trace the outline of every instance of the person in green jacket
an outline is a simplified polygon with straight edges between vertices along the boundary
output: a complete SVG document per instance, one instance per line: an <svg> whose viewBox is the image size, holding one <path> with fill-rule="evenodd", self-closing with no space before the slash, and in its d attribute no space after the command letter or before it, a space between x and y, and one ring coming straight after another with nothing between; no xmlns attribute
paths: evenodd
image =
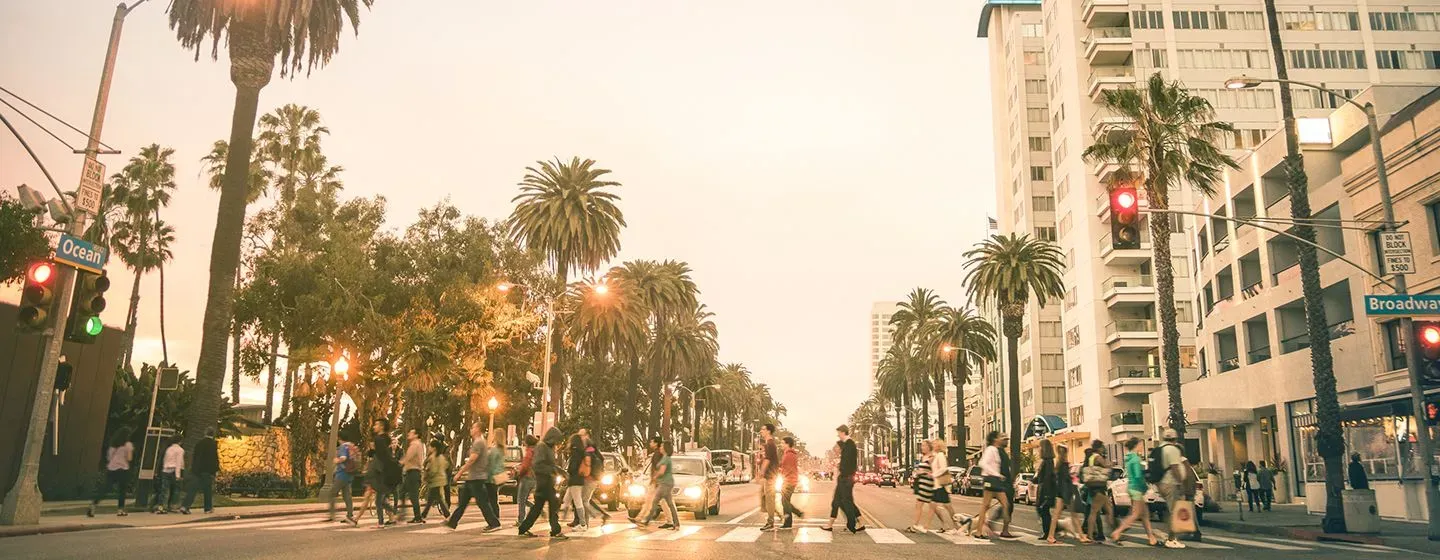
<svg viewBox="0 0 1440 560"><path fill-rule="evenodd" d="M1125 447L1127 451L1125 458L1125 469L1127 480L1127 489L1130 499L1130 513L1118 526L1110 536L1111 541L1117 544L1122 542L1120 538L1125 531L1137 521L1143 522L1149 545L1157 546L1158 542L1154 535L1145 495L1148 487L1145 477L1145 468L1143 459L1138 451L1142 440L1132 437L1125 442Z"/></svg>
<svg viewBox="0 0 1440 560"><path fill-rule="evenodd" d="M442 441L436 440L430 444L431 453L426 463L424 483L428 489L425 508L421 515L422 518L427 517L432 506L437 506L442 516L448 519L450 514L445 491L449 484L449 477L450 462L447 455L448 448Z"/></svg>

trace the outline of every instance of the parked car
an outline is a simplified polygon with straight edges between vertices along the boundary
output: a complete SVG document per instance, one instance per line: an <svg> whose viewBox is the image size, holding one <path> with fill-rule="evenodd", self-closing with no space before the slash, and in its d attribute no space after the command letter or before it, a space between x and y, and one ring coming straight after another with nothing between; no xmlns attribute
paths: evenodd
<svg viewBox="0 0 1440 560"><path fill-rule="evenodd" d="M876 487L883 487L888 486L892 488L897 487L897 482L895 474L892 472L887 471L878 475L878 479L876 483Z"/></svg>
<svg viewBox="0 0 1440 560"><path fill-rule="evenodd" d="M1112 499L1117 515L1127 515L1131 506L1131 500L1128 490L1128 480L1124 471L1118 468L1112 469L1111 480L1107 486ZM1164 520L1168 512L1168 504L1160 494L1156 485L1147 483L1147 490L1144 496L1152 519L1157 520ZM1203 520L1203 513L1206 502L1203 486L1197 484L1195 500L1196 522Z"/></svg>
<svg viewBox="0 0 1440 560"><path fill-rule="evenodd" d="M947 468L947 470L951 476L952 481L947 490L950 494L960 494L962 489L962 484L965 477L965 469L957 466L951 466Z"/></svg>
<svg viewBox="0 0 1440 560"><path fill-rule="evenodd" d="M960 494L965 495L969 495L980 496L983 492L984 485L982 472L980 467L977 465L969 468L968 472L961 483Z"/></svg>
<svg viewBox="0 0 1440 560"><path fill-rule="evenodd" d="M1030 495L1030 489L1033 484L1035 473L1020 473L1015 482L1014 493L1018 502L1025 503L1034 503Z"/></svg>
<svg viewBox="0 0 1440 560"><path fill-rule="evenodd" d="M697 520L704 520L710 515L720 515L720 477L714 472L707 458L691 455L673 455L671 459L675 484L672 494L677 510L692 512ZM630 517L637 517L648 504L651 489L646 482L650 481L649 466L643 472L638 474L628 487L623 498Z"/></svg>

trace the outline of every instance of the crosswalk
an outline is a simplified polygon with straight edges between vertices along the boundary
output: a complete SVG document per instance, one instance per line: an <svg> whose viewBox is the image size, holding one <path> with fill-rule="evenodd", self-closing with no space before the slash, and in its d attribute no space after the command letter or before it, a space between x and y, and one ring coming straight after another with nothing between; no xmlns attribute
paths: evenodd
<svg viewBox="0 0 1440 560"><path fill-rule="evenodd" d="M857 534L825 531L816 523L806 523L789 530L764 533L758 525L736 524L683 524L679 530L663 530L641 527L624 521L567 533L572 539L618 539L653 542L678 541L706 541L725 544L792 544L798 546L823 545L881 545L885 546L940 545L992 547L1020 546L1025 547L1075 547L1072 541L1051 545L1040 539L1034 531L1012 527L1023 536L1015 540L978 539L962 534L936 533L911 533L889 528L873 527ZM1187 542L1187 548L1203 550L1258 550L1279 552L1342 551L1365 554L1394 554L1403 550L1376 545L1300 542L1252 536L1206 534L1204 542ZM243 520L186 524L169 526L178 530L259 532L278 531L315 531L364 532L373 530L373 525L363 524L359 527L307 517L297 518ZM484 522L461 523L455 530L437 524L395 525L385 529L384 533L428 536L458 534L490 540L519 538L513 525L492 533L483 533ZM1144 538L1138 535L1128 535L1124 546L1144 545ZM538 526L535 531L543 532L546 527Z"/></svg>

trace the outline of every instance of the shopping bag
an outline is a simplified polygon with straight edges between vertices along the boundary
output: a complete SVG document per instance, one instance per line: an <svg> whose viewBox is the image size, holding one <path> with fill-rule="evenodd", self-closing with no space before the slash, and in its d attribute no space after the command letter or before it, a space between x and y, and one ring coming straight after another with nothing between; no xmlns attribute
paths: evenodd
<svg viewBox="0 0 1440 560"><path fill-rule="evenodd" d="M1179 534L1189 533L1193 533L1197 531L1195 516L1195 506L1194 502L1186 500L1179 500L1175 502L1171 516L1171 532Z"/></svg>

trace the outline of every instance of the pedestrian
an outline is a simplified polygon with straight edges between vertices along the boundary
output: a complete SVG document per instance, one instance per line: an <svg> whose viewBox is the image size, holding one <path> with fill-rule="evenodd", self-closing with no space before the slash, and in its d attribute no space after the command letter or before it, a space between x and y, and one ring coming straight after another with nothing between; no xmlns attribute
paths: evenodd
<svg viewBox="0 0 1440 560"><path fill-rule="evenodd" d="M489 477L487 461L487 445L482 433L482 427L477 423L472 423L470 431L471 441L467 456L458 469L464 480L459 492L459 502L452 512L446 524L452 530L456 529L472 497L485 518L487 525L483 532L492 532L501 528L497 517L492 520L486 497L485 485Z"/></svg>
<svg viewBox="0 0 1440 560"><path fill-rule="evenodd" d="M972 535L979 539L989 539L991 532L988 515L992 503L997 504L1001 509L1002 528L999 537L1006 539L1017 538L1009 531L1011 520L1011 511L1009 498L1010 474L1010 460L1002 448L1008 443L1008 437L995 430L987 434L987 447L983 450L979 463L982 472L983 484L982 501L976 520L972 527Z"/></svg>
<svg viewBox="0 0 1440 560"><path fill-rule="evenodd" d="M499 520L499 500L498 496L499 486L506 482L504 466L503 437L501 432L497 430L491 430L488 436L485 457L486 472L487 476L482 486L484 502L482 511L489 526L497 530L501 528L501 524Z"/></svg>
<svg viewBox="0 0 1440 560"><path fill-rule="evenodd" d="M1259 494L1259 488L1258 469L1253 461L1247 461L1244 465L1244 484L1247 501L1247 510L1253 513L1260 501Z"/></svg>
<svg viewBox="0 0 1440 560"><path fill-rule="evenodd" d="M927 533L928 520L925 527L921 525L921 519L928 511L934 495L934 482L929 462L930 446L929 441L922 441L919 446L920 456L913 467L913 472L910 485L914 499L914 512L912 524L904 530L909 533Z"/></svg>
<svg viewBox="0 0 1440 560"><path fill-rule="evenodd" d="M832 499L833 508L846 516L846 528L852 533L864 531L866 526L859 525L860 513L855 503L853 492L858 465L858 448L850 436L850 428L843 424L836 428L839 461L837 466L836 485ZM836 520L834 513L828 524L822 527L823 530L832 531Z"/></svg>
<svg viewBox="0 0 1440 560"><path fill-rule="evenodd" d="M117 516L128 516L125 508L126 496L126 487L129 481L130 464L133 458L133 445L129 440L132 430L127 426L122 426L111 434L105 454L105 478L98 487L91 504L87 511L87 517L94 517L96 509L101 500L107 496L113 487L117 493Z"/></svg>
<svg viewBox="0 0 1440 560"><path fill-rule="evenodd" d="M386 465L378 448L367 451L367 461L365 469L365 480L367 487L366 499L360 515L361 519L373 502L378 528L382 529L386 526L395 524L394 513L387 506L386 497L392 493L391 487L386 483ZM387 523L386 513L391 513Z"/></svg>
<svg viewBox="0 0 1440 560"><path fill-rule="evenodd" d="M328 512L327 521L334 521L337 494L343 497L346 508L346 517L344 521L354 526L358 525L354 512L353 501L353 484L354 478L360 471L359 465L360 461L358 450L342 430L338 437L340 441L337 445L335 463L333 467L332 482L327 496Z"/></svg>
<svg viewBox="0 0 1440 560"><path fill-rule="evenodd" d="M1054 475L1055 485L1055 500L1051 517L1051 524L1048 534L1052 545L1059 537L1062 520L1068 519L1071 534L1078 535L1082 523L1077 512L1077 488L1071 472L1071 466L1068 460L1068 446L1056 446L1055 471ZM1066 517L1067 509L1071 516Z"/></svg>
<svg viewBox="0 0 1440 560"><path fill-rule="evenodd" d="M951 503L947 486L953 483L953 475L950 474L946 454L946 442L942 439L935 439L931 444L931 472L935 482L935 490L932 501L932 509L941 519L942 533L946 519L955 524L950 531L958 534L960 530L958 524L955 520L957 516Z"/></svg>
<svg viewBox="0 0 1440 560"><path fill-rule="evenodd" d="M516 473L517 481L517 488L515 498L518 510L517 517L517 527L520 520L525 519L528 508L532 506L531 497L536 485L536 478L533 473L532 464L536 446L540 441L535 435L527 435L524 442L525 446L521 463Z"/></svg>
<svg viewBox="0 0 1440 560"><path fill-rule="evenodd" d="M1115 529L1110 535L1110 539L1117 545L1121 543L1121 535L1137 521L1143 522L1148 543L1152 547L1158 545L1150 520L1150 515L1145 496L1148 486L1145 476L1145 463L1139 452L1141 439L1132 437L1125 441L1126 454L1124 460L1127 483L1126 490L1129 496L1131 505L1129 514Z"/></svg>
<svg viewBox="0 0 1440 560"><path fill-rule="evenodd" d="M583 436L578 432L570 436L566 475L567 486L563 506L571 511L576 519L567 525L579 531L588 530L588 509L585 504L584 495L584 480L589 477L592 466L591 457L586 453Z"/></svg>
<svg viewBox="0 0 1440 560"><path fill-rule="evenodd" d="M395 458L392 440L389 434L391 423L387 418L378 418L372 424L372 440L374 455L372 461L376 466L373 477L367 464L367 482L373 491L378 520L382 526L395 524L398 512L395 506L390 504L402 475L398 462ZM387 523L384 516L386 512L391 514Z"/></svg>
<svg viewBox="0 0 1440 560"><path fill-rule="evenodd" d="M413 524L425 522L421 514L420 501L420 488L423 476L425 456L425 446L417 429L412 428L406 431L406 446L400 462L403 470L403 492L405 499L409 501L412 511L412 518L406 523Z"/></svg>
<svg viewBox="0 0 1440 560"><path fill-rule="evenodd" d="M1275 472L1267 466L1266 461L1261 461L1257 475L1260 497L1263 507L1263 511L1270 512L1273 499L1273 493Z"/></svg>
<svg viewBox="0 0 1440 560"><path fill-rule="evenodd" d="M1103 441L1093 440L1087 452L1085 462L1081 469L1081 480L1089 506L1083 534L1080 538L1081 543L1089 544L1104 539L1104 526L1114 527L1114 514L1108 488L1112 466L1105 456L1106 452ZM1103 511L1105 515L1104 520L1099 516Z"/></svg>
<svg viewBox="0 0 1440 560"><path fill-rule="evenodd" d="M179 500L179 485L183 477L185 457L185 450L181 447L179 438L172 438L170 444L166 449L163 456L162 470L159 474L159 486L158 499L154 506L153 512L157 514L167 514L174 510Z"/></svg>
<svg viewBox="0 0 1440 560"><path fill-rule="evenodd" d="M1358 453L1352 453L1350 462L1348 466L1348 477L1352 489L1361 490L1369 490L1368 477L1365 467L1361 462L1361 455ZM122 510L123 508L123 493L122 495Z"/></svg>
<svg viewBox="0 0 1440 560"><path fill-rule="evenodd" d="M519 535L525 537L536 537L529 530L538 519L543 509L547 511L550 527L549 537L553 540L562 540L567 538L561 531L558 512L560 505L559 500L555 493L555 478L557 471L554 448L563 439L563 435L556 427L550 427L541 442L536 447L533 461L531 466L536 480L535 506L527 512L527 516L520 523L518 530Z"/></svg>
<svg viewBox="0 0 1440 560"><path fill-rule="evenodd" d="M423 519L427 518L432 507L437 507L442 517L448 520L450 513L446 496L449 483L448 479L450 464L447 454L449 448L441 441L437 439L431 442L429 455L425 465L426 504L420 516Z"/></svg>
<svg viewBox="0 0 1440 560"><path fill-rule="evenodd" d="M600 518L602 526L609 522L610 515L594 502L594 497L600 484L601 479L605 472L605 460L587 429L582 428L579 432L582 436L585 452L590 461L589 475L584 479L583 492L583 501L588 519Z"/></svg>
<svg viewBox="0 0 1440 560"><path fill-rule="evenodd" d="M779 455L778 448L774 440L774 425L767 423L760 428L760 437L762 441L760 467L756 481L762 485L759 494L760 508L766 515L766 522L761 528L762 532L776 531L775 520L777 516L775 499L772 494L779 465Z"/></svg>
<svg viewBox="0 0 1440 560"><path fill-rule="evenodd" d="M211 428L206 430L205 437L196 444L193 456L193 464L190 470L190 484L180 509L181 514L189 515L197 492L203 493L203 511L207 514L213 513L213 483L219 468L218 448L215 429Z"/></svg>
<svg viewBox="0 0 1440 560"><path fill-rule="evenodd" d="M649 512L646 518L636 523L644 528L661 514L661 504L665 505L670 515L670 522L660 526L661 529L679 530L678 512L673 499L674 488L673 465L662 438L655 436L650 440L650 447L656 458L655 466L651 470L651 484L653 491ZM762 501L767 493L769 487L762 487Z"/></svg>
<svg viewBox="0 0 1440 560"><path fill-rule="evenodd" d="M1164 544L1165 548L1178 549L1187 548L1184 544L1179 542L1174 523L1176 502L1193 499L1195 483L1195 474L1186 461L1177 442L1179 433L1172 428L1166 428L1163 433L1164 442L1160 454L1160 463L1165 472L1159 484L1160 492L1167 503L1167 511L1170 518L1169 533Z"/></svg>
<svg viewBox="0 0 1440 560"><path fill-rule="evenodd" d="M1039 460L1035 476L1032 482L1038 489L1035 501L1035 508L1040 521L1040 533L1039 538L1050 544L1056 544L1055 531L1054 509L1058 491L1058 478L1056 474L1056 457L1053 445L1048 439L1039 441Z"/></svg>
<svg viewBox="0 0 1440 560"><path fill-rule="evenodd" d="M781 501L784 518L781 529L789 529L793 527L794 516L798 515L803 520L805 515L793 505L792 498L799 484L798 452L795 448L796 442L793 437L787 436L782 441L784 450L780 463L780 474L782 481Z"/></svg>
<svg viewBox="0 0 1440 560"><path fill-rule="evenodd" d="M829 515L827 519L827 524L822 528L828 531L833 529L834 522L840 512L840 502L837 498L836 493L832 493L832 498ZM838 441L832 448L831 452L834 457L841 457L842 449ZM832 473L828 472L824 474L826 479L835 479Z"/></svg>

